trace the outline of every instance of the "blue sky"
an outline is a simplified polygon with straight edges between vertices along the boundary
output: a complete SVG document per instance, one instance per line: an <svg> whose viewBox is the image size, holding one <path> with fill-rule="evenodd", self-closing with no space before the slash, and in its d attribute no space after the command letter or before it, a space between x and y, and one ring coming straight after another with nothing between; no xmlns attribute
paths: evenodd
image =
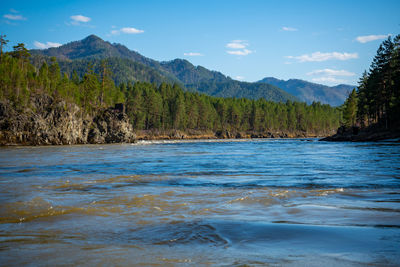
<svg viewBox="0 0 400 267"><path fill-rule="evenodd" d="M296 78L334 86L339 83L356 84L363 71L368 69L379 45L386 36L400 34L400 1L276 1L260 0L166 1L148 0L138 1L61 1L4 1L0 8L0 34L6 34L10 42L6 49L10 50L17 42L24 42L29 49L55 46L82 39L91 34L95 34L105 40L122 44L148 57L162 61L184 58L196 65L219 71L235 79L253 82L266 77L275 77L281 79Z"/></svg>

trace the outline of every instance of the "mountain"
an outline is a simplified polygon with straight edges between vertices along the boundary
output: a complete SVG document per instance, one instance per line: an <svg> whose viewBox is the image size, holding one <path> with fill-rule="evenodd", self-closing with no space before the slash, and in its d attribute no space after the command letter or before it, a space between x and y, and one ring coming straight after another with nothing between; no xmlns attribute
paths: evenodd
<svg viewBox="0 0 400 267"><path fill-rule="evenodd" d="M331 87L319 84L308 82L303 80L295 79L290 79L286 81L277 79L272 77L267 77L257 82L261 83L265 83L274 85L295 96L302 101L304 101L309 104L313 102L319 102L333 106L339 106L343 104L349 93L355 86L348 85L342 84L335 86Z"/></svg>
<svg viewBox="0 0 400 267"><path fill-rule="evenodd" d="M33 60L38 60L37 58L41 56L50 57L56 57L60 63L61 70L68 73L73 70L77 70L78 74L82 74L87 68L88 63L93 64L95 68L100 66L101 60L106 59L111 62L111 69L115 71L117 68L122 75L113 75L113 79L118 83L130 81L163 82L180 83L178 79L169 73L163 70L158 61L145 57L138 53L129 49L121 44L111 43L103 40L95 35L90 35L84 39L68 43L59 47L46 49L42 50L36 49L30 51L33 56ZM115 64L116 59L120 59L119 64ZM78 62L76 60L82 60ZM145 76L146 78L140 77Z"/></svg>
<svg viewBox="0 0 400 267"><path fill-rule="evenodd" d="M186 60L180 59L176 59L168 62L161 62L161 66L166 70L175 75L184 85L188 89L192 91L196 91L213 96L222 97L232 97L256 99L263 98L277 102L296 101L300 101L296 97L273 85L265 83L251 83L234 80L216 71L211 71L201 66L195 66Z"/></svg>
<svg viewBox="0 0 400 267"><path fill-rule="evenodd" d="M74 41L58 47L41 50L37 49L31 50L31 54L39 54L52 57L53 56L59 59L64 60L84 59L91 58L115 58L113 57L130 59L148 66L155 67L159 67L159 63L156 61L145 57L134 51L132 51L120 44L112 44L109 42L103 40L95 35L89 35L89 36L79 41Z"/></svg>
<svg viewBox="0 0 400 267"><path fill-rule="evenodd" d="M62 71L71 75L75 70L81 77L85 72L89 63L97 72L100 68L102 59L107 59L107 63L113 74L112 77L117 84L130 81L140 81L153 82L159 84L162 82L173 83L177 83L186 89L192 91L196 91L214 96L227 97L231 97L264 98L268 100L277 102L298 101L298 99L288 93L273 85L262 83L250 83L237 81L230 78L217 71L212 71L200 66L195 66L188 61L181 59L177 59L170 61L160 62L146 57L120 44L112 44L94 35L91 35L82 40L71 42L56 48L51 48L43 50L34 49L30 51L33 56L32 62L38 67L43 61L49 61L50 57L57 57Z"/></svg>
<svg viewBox="0 0 400 267"><path fill-rule="evenodd" d="M188 61L183 59L176 59L174 60L165 62L161 62L161 65L164 69L173 74L181 81L185 84L195 84L203 82L207 82L211 81L218 82L225 82L232 79L226 77L226 76L221 73L216 71L211 71L201 66L195 66Z"/></svg>

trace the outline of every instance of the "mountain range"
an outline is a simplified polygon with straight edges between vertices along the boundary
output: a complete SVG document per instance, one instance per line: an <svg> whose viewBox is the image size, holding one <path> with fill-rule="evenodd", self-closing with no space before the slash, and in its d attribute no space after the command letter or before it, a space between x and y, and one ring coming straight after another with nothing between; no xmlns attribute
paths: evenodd
<svg viewBox="0 0 400 267"><path fill-rule="evenodd" d="M340 85L331 87L299 80L291 80L285 81L272 78L266 78L254 83L234 80L220 72L210 70L201 66L195 66L186 60L182 59L160 62L146 57L120 44L107 42L94 35L90 35L83 40L71 42L56 48L30 50L33 63L38 66L44 61L50 61L50 57L56 57L62 71L71 75L75 71L79 76L83 76L90 64L96 72L100 72L102 60L106 59L114 81L118 84L128 82L145 81L159 84L163 82L178 84L187 90L203 93L219 97L244 97L253 99L264 98L275 102L300 101L309 103L317 101L335 106L342 105L348 93L354 86Z"/></svg>
<svg viewBox="0 0 400 267"><path fill-rule="evenodd" d="M329 87L329 86L313 83L302 80L296 79L290 79L286 81L277 79L272 77L268 77L257 82L261 83L266 83L274 85L297 97L302 101L310 104L313 102L329 103L332 106L338 106L342 105L349 94L355 86L348 85L344 84L340 84L336 86Z"/></svg>

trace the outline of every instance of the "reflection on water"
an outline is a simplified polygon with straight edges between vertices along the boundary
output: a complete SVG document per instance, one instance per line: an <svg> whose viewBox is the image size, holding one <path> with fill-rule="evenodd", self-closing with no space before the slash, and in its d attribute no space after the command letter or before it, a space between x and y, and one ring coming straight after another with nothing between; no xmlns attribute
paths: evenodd
<svg viewBox="0 0 400 267"><path fill-rule="evenodd" d="M164 142L143 142L131 145L109 145L0 148L0 257L4 265L51 265L55 264L76 265L168 265L221 265L230 266L251 265L318 266L322 265L361 266L366 264L392 266L400 266L400 143L389 142L357 144L347 143L327 143L314 140L268 140Z"/></svg>

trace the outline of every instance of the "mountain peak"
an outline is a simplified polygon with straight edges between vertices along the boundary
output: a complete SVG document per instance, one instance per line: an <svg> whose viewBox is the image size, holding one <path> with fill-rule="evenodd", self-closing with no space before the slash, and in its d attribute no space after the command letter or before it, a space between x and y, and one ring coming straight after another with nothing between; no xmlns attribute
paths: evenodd
<svg viewBox="0 0 400 267"><path fill-rule="evenodd" d="M93 34L92 34L88 36L82 40L80 41L83 42L93 42L100 41L105 42L104 40L97 36Z"/></svg>

